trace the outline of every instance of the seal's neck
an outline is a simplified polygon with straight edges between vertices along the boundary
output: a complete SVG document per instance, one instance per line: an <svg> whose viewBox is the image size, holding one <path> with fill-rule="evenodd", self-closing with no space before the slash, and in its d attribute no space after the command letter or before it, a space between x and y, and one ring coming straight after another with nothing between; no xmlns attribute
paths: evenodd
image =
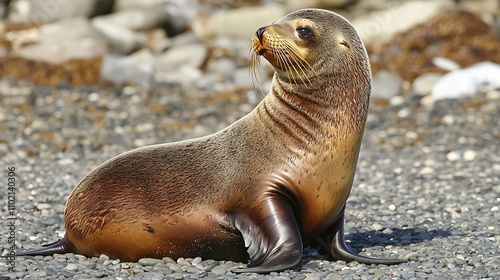
<svg viewBox="0 0 500 280"><path fill-rule="evenodd" d="M270 95L278 101L269 102L270 105L276 106L278 111L284 111L293 110L295 114L300 114L303 118L308 120L316 127L324 127L330 130L333 128L347 133L352 132L362 132L364 127L368 109L370 90L370 80L369 76L359 77L353 77L353 73L347 68L345 72L337 71L334 75L318 76L310 83L306 84L292 83L275 77Z"/></svg>

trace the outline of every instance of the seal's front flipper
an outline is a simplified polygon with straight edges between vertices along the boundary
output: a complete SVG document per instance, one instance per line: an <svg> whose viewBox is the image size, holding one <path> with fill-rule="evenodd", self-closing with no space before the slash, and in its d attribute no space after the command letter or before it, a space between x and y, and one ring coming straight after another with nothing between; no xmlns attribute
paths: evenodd
<svg viewBox="0 0 500 280"><path fill-rule="evenodd" d="M257 205L252 211L252 216L238 216L235 220L235 226L241 233L244 239L250 259L248 268L241 268L233 271L239 273L253 272L256 273L265 273L282 271L299 267L301 261L303 249L303 245L299 229L293 209L294 202L290 196L276 188L272 186L264 195Z"/></svg>
<svg viewBox="0 0 500 280"><path fill-rule="evenodd" d="M356 261L360 263L369 264L386 264L386 265L402 263L408 261L404 259L386 259L372 258L361 256L353 252L346 244L344 236L344 215L345 205L338 220L328 229L327 233L328 237L321 237L317 239L318 243L325 249L330 253L333 259L346 261L347 262ZM330 244L328 249L328 243ZM333 238L330 236L333 235Z"/></svg>

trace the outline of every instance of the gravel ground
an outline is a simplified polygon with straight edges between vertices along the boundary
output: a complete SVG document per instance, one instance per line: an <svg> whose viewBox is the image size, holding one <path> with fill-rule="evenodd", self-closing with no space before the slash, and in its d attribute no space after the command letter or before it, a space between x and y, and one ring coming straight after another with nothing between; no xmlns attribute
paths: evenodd
<svg viewBox="0 0 500 280"><path fill-rule="evenodd" d="M500 125L500 91L486 91L472 98L457 100L444 100L432 105L421 105L421 97L410 94L389 101L373 100L363 142L355 184L347 206L346 227L351 247L368 256L410 258L407 263L390 266L328 261L312 249L305 250L303 270L262 275L252 274L237 275L227 271L242 264L231 262L195 259L163 260L143 259L137 263L125 263L105 257L91 258L71 254L29 258L16 258L12 268L5 258L0 259L0 278L49 279L69 278L90 279L310 279L500 279ZM130 87L122 89L104 89L86 88L53 90L3 78L0 82L0 145L2 229L0 242L3 256L9 252L8 236L14 235L19 249L34 248L57 239L64 231L63 216L65 201L76 183L93 168L112 156L139 146L196 137L217 131L249 112L261 98L260 94L237 89L213 93L209 90L183 88L165 85L149 93ZM7 207L8 167L15 167L15 230L11 231L11 217Z"/></svg>

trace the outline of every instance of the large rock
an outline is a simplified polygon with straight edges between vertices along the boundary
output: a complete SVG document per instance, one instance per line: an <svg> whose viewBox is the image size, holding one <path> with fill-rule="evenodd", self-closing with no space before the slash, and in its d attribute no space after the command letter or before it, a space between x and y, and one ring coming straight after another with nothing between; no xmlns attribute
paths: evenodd
<svg viewBox="0 0 500 280"><path fill-rule="evenodd" d="M119 84L125 84L132 83L140 86L148 90L154 83L154 70L155 58L150 51L143 49L129 56L124 56L111 54L104 57L100 72L103 79Z"/></svg>
<svg viewBox="0 0 500 280"><path fill-rule="evenodd" d="M464 9L478 14L489 14L496 15L496 16L500 15L500 1L496 0L463 0L459 2L459 6Z"/></svg>
<svg viewBox="0 0 500 280"><path fill-rule="evenodd" d="M175 71L182 66L189 66L195 68L200 68L205 61L207 56L208 52L207 48L203 45L198 43L176 46L171 48L157 59L156 67L157 71L162 72L168 72Z"/></svg>
<svg viewBox="0 0 500 280"><path fill-rule="evenodd" d="M245 7L234 9L221 11L213 14L207 18L199 18L194 22L192 26L194 30L202 39L223 36L245 38L249 40L258 28L263 26L268 25L286 15L286 9L280 5L262 5L264 6L252 7Z"/></svg>
<svg viewBox="0 0 500 280"><path fill-rule="evenodd" d="M357 1L354 0L290 0L286 1L287 10L290 11L294 11L300 9L312 7L321 8L331 8L329 9L337 8L341 8L354 3L355 2Z"/></svg>
<svg viewBox="0 0 500 280"><path fill-rule="evenodd" d="M20 22L43 23L50 22L65 18L76 17L88 17L104 13L111 11L113 0L46 0L42 1L38 0L13 0L9 5L9 9L8 20L15 22Z"/></svg>
<svg viewBox="0 0 500 280"><path fill-rule="evenodd" d="M147 37L144 33L133 31L125 27L111 22L97 21L92 21L93 26L105 35L109 42L110 49L108 50L112 53L119 54L128 54L133 52L137 50L146 43Z"/></svg>
<svg viewBox="0 0 500 280"><path fill-rule="evenodd" d="M133 9L143 7L145 7L168 2L173 3L179 2L183 2L186 4L190 4L191 6L195 6L196 4L196 0L184 0L180 1L176 0L115 0L114 9L115 11L129 9Z"/></svg>
<svg viewBox="0 0 500 280"><path fill-rule="evenodd" d="M459 69L448 73L438 80L432 89L432 96L433 100L448 99L459 98L471 96L477 93L480 87L489 87L493 89L500 88L500 80L497 78L500 77L500 65L492 62L481 62L464 69Z"/></svg>
<svg viewBox="0 0 500 280"><path fill-rule="evenodd" d="M417 24L424 22L444 10L453 8L454 4L452 0L433 1L417 0L407 2L397 1L393 2L388 9L375 12L361 16L351 21L361 38L366 43L381 43L386 41L392 37L397 33L405 30Z"/></svg>
<svg viewBox="0 0 500 280"><path fill-rule="evenodd" d="M173 34L179 33L187 29L195 14L195 10L187 6L185 2L177 2L173 3L166 0L165 2L148 6L141 6L131 9L120 10L114 13L94 18L94 22L100 24L104 24L108 23L120 25L129 29L139 31L144 31L159 27L165 27Z"/></svg>
<svg viewBox="0 0 500 280"><path fill-rule="evenodd" d="M97 30L92 25L86 18L76 18L63 20L53 23L44 25L38 29L38 28L30 30L38 34L32 36L40 41L12 50L14 55L27 59L43 61L56 64L64 62L73 59L90 59L104 56L108 50L108 43L106 38ZM21 32L26 32L26 30L22 30Z"/></svg>

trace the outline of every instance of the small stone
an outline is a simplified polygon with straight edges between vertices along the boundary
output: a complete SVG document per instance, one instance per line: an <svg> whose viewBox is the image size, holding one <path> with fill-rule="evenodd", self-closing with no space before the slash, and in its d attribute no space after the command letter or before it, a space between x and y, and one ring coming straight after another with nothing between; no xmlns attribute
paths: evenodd
<svg viewBox="0 0 500 280"><path fill-rule="evenodd" d="M427 166L423 168L419 171L419 174L424 175L432 174L434 173L434 169L428 166Z"/></svg>
<svg viewBox="0 0 500 280"><path fill-rule="evenodd" d="M473 161L476 157L476 152L472 150L467 150L466 152L465 150L463 157L465 161Z"/></svg>
<svg viewBox="0 0 500 280"><path fill-rule="evenodd" d="M390 98L389 104L392 106L400 106L404 104L405 102L405 101L404 97L400 96L401 95L397 95Z"/></svg>
<svg viewBox="0 0 500 280"><path fill-rule="evenodd" d="M382 225L381 225L378 223L374 223L371 225L371 229L378 231L382 229L383 228Z"/></svg>
<svg viewBox="0 0 500 280"><path fill-rule="evenodd" d="M163 263L163 260L159 259L149 258L142 258L138 260L138 262L139 264L145 266L153 266L160 263Z"/></svg>
<svg viewBox="0 0 500 280"><path fill-rule="evenodd" d="M52 207L52 205L50 204L44 203L40 203L35 206L40 210L44 210L53 208Z"/></svg>
<svg viewBox="0 0 500 280"><path fill-rule="evenodd" d="M397 112L397 116L402 119L408 118L411 114L411 110L408 108L405 108L401 109L401 110Z"/></svg>
<svg viewBox="0 0 500 280"><path fill-rule="evenodd" d="M446 156L448 160L454 162L454 161L458 161L460 159L460 155L459 153L455 151L448 152Z"/></svg>
<svg viewBox="0 0 500 280"><path fill-rule="evenodd" d="M64 268L70 271L77 271L79 268L79 266L75 264L69 264Z"/></svg>
<svg viewBox="0 0 500 280"><path fill-rule="evenodd" d="M390 205L389 205L388 209L392 211L395 211L396 210L396 206L392 204Z"/></svg>
<svg viewBox="0 0 500 280"><path fill-rule="evenodd" d="M444 70L449 71L453 71L459 69L460 69L460 65L454 61L450 59L443 57L436 57L432 59L432 63L436 66Z"/></svg>

